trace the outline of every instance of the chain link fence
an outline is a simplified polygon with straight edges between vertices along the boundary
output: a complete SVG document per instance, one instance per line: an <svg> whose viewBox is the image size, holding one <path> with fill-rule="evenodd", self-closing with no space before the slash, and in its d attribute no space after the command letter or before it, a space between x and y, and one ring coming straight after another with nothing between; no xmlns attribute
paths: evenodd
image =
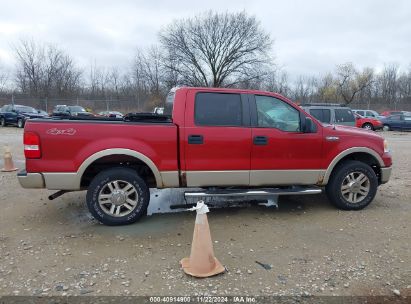
<svg viewBox="0 0 411 304"><path fill-rule="evenodd" d="M51 114L56 105L78 105L83 107L94 113L98 113L102 111L118 111L123 113L138 112L152 112L155 106L162 106L162 101L145 99L129 99L125 98L117 99L99 99L75 98L38 98L26 96L0 96L0 107L6 104L16 104L30 106L40 110L43 110Z"/></svg>

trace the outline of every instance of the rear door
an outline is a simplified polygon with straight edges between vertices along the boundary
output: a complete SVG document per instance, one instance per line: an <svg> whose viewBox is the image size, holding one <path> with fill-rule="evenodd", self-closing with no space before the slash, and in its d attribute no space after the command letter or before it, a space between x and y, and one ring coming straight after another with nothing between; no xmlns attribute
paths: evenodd
<svg viewBox="0 0 411 304"><path fill-rule="evenodd" d="M355 119L354 115L351 110L352 109L346 108L337 108L333 111L335 111L335 123L339 125L354 126L355 126Z"/></svg>
<svg viewBox="0 0 411 304"><path fill-rule="evenodd" d="M185 170L187 186L230 186L249 185L251 142L251 135L250 120L247 96L243 94L190 90L187 95L185 122L183 137L185 152L185 163L182 167L183 175Z"/></svg>
<svg viewBox="0 0 411 304"><path fill-rule="evenodd" d="M317 130L313 133L303 133L301 119L305 119L305 114L300 114L299 110L281 99L272 96L256 95L252 95L250 103L252 123L252 133L253 141L251 157L250 182L251 186L302 184L314 184L318 182L320 175L324 170L320 168L322 155L322 128L314 123Z"/></svg>

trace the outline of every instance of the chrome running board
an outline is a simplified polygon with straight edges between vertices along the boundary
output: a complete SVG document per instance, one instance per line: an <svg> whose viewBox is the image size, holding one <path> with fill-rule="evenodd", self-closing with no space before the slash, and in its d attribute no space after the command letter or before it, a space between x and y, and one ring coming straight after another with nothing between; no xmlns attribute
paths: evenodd
<svg viewBox="0 0 411 304"><path fill-rule="evenodd" d="M318 194L322 193L322 189L317 187L293 187L289 188L272 188L250 189L216 189L200 191L189 191L184 193L185 198L204 197L231 197L235 196L254 197L264 197L276 195L301 195Z"/></svg>

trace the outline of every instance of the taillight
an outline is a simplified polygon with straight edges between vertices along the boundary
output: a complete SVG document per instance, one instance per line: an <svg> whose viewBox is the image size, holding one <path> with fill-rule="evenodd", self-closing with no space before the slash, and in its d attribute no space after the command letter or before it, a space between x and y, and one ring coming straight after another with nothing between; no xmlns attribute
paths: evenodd
<svg viewBox="0 0 411 304"><path fill-rule="evenodd" d="M26 158L41 158L40 141L39 135L33 132L24 132L24 141L23 139L24 147L24 153Z"/></svg>

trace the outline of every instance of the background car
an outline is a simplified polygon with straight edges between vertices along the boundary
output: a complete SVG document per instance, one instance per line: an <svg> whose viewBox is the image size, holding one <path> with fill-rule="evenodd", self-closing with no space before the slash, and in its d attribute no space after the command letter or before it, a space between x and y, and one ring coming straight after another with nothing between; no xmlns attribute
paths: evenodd
<svg viewBox="0 0 411 304"><path fill-rule="evenodd" d="M373 110L367 110L353 109L352 111L360 115L364 118L373 118L380 119L384 117L385 116L381 115L377 112Z"/></svg>
<svg viewBox="0 0 411 304"><path fill-rule="evenodd" d="M404 111L400 111L394 110L392 111L385 111L381 113L381 116L387 117L390 116L395 115L406 114L410 114L411 116L411 112Z"/></svg>
<svg viewBox="0 0 411 304"><path fill-rule="evenodd" d="M399 131L411 130L411 114L403 115L405 114L400 114L398 115L392 115L382 119L383 126L383 130L385 131L394 130L401 130Z"/></svg>
<svg viewBox="0 0 411 304"><path fill-rule="evenodd" d="M48 117L48 114L39 113L39 111L34 108L28 106L8 104L3 106L0 111L0 125L4 127L4 126L9 125L15 125L20 128L23 128L25 123L27 119L34 118L43 118Z"/></svg>
<svg viewBox="0 0 411 304"><path fill-rule="evenodd" d="M43 117L47 117L50 115L45 111L40 109L36 109L39 114L45 116Z"/></svg>
<svg viewBox="0 0 411 304"><path fill-rule="evenodd" d="M364 117L356 113L355 112L356 122L356 126L359 128L361 128L369 130L378 130L383 128L383 124L382 123L379 119L367 117Z"/></svg>
<svg viewBox="0 0 411 304"><path fill-rule="evenodd" d="M314 103L310 104L306 104L300 105L305 111L313 116L318 120L323 123L344 125L351 126L355 127L356 123L354 114L350 108L346 106L337 104L325 103Z"/></svg>
<svg viewBox="0 0 411 304"><path fill-rule="evenodd" d="M99 112L98 115L106 117L119 118L123 118L124 115L120 112L116 111L102 111L104 112Z"/></svg>
<svg viewBox="0 0 411 304"><path fill-rule="evenodd" d="M60 105L55 106L55 107L53 111L53 116L86 116L84 117L91 116L95 116L91 113L86 111L86 109L81 106L76 105L74 106Z"/></svg>

